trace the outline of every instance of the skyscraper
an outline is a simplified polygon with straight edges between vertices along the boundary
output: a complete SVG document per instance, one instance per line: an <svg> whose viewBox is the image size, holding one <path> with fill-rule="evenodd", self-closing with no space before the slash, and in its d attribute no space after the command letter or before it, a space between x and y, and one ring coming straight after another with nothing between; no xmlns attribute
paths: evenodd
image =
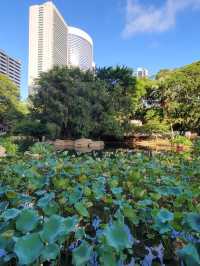
<svg viewBox="0 0 200 266"><path fill-rule="evenodd" d="M137 67L137 71L136 74L137 78L147 78L149 75L149 73L147 69L145 68L140 68L142 67L138 68Z"/></svg>
<svg viewBox="0 0 200 266"><path fill-rule="evenodd" d="M21 62L18 60L10 56L2 50L0 50L0 73L1 73L7 76L20 88L21 76Z"/></svg>
<svg viewBox="0 0 200 266"><path fill-rule="evenodd" d="M29 22L29 75L28 79L29 87L29 93L32 93L32 86L35 78L37 78L41 72L46 72L56 65L63 66L74 66L84 70L92 69L93 65L93 43L91 37L85 32L77 28L69 27L54 4L50 1L49 1L41 5L35 5L30 7Z"/></svg>

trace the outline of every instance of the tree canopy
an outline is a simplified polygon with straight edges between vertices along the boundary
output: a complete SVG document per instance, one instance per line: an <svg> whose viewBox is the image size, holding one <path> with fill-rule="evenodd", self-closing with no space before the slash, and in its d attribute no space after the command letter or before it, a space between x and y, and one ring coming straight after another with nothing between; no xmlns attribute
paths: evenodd
<svg viewBox="0 0 200 266"><path fill-rule="evenodd" d="M80 69L63 67L55 67L47 73L42 73L35 85L35 94L30 97L32 105L31 110L32 117L37 120L45 126L49 125L54 126L58 129L56 132L59 137L94 137L108 136L122 137L124 133L129 127L132 110L132 102L130 96L134 90L135 80L130 69L123 67L98 69L95 75L90 72L82 72Z"/></svg>
<svg viewBox="0 0 200 266"><path fill-rule="evenodd" d="M17 122L19 119L23 118L24 115L27 111L25 104L20 101L20 95L19 90L17 87L7 76L0 74L0 123L6 126L8 126L9 130L11 130Z"/></svg>

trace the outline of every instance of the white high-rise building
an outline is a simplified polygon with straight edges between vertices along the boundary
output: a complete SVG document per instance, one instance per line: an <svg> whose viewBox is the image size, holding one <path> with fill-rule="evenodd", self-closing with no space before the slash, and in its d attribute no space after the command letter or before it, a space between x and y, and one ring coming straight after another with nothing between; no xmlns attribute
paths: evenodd
<svg viewBox="0 0 200 266"><path fill-rule="evenodd" d="M149 72L148 69L140 67L141 68L137 68L137 70L136 74L137 78L147 78L149 76Z"/></svg>
<svg viewBox="0 0 200 266"><path fill-rule="evenodd" d="M60 13L51 0L41 5L34 5L30 7L29 22L29 66L28 77L29 93L32 93L32 87L36 78L38 78L41 72L45 72L51 69L56 65L78 67L83 70L92 70L94 65L93 60L93 42L91 37L87 33L80 29L68 26Z"/></svg>

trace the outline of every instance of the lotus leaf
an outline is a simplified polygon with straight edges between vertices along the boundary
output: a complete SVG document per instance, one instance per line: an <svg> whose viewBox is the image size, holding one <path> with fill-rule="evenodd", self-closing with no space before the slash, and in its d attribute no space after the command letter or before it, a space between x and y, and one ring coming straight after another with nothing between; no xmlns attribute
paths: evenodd
<svg viewBox="0 0 200 266"><path fill-rule="evenodd" d="M76 266L81 266L86 264L90 259L90 258L92 251L92 247L85 241L83 241L80 246L73 250L73 259Z"/></svg>
<svg viewBox="0 0 200 266"><path fill-rule="evenodd" d="M16 221L16 226L17 230L18 230L25 233L28 232L33 231L37 226L39 221L39 217L37 211L36 211L32 209L24 209L20 214Z"/></svg>
<svg viewBox="0 0 200 266"><path fill-rule="evenodd" d="M9 209L7 209L2 215L1 217L6 221L13 219L14 219L19 215L20 211L20 210L13 208Z"/></svg>
<svg viewBox="0 0 200 266"><path fill-rule="evenodd" d="M178 250L177 254L182 258L186 265L187 266L199 266L200 264L200 255L196 247L192 244L189 244L187 245L183 248L180 250Z"/></svg>
<svg viewBox="0 0 200 266"><path fill-rule="evenodd" d="M14 248L14 252L15 252L19 260L19 263L23 265L28 265L32 263L39 258L43 249L43 244L38 233L33 233L20 238L17 241Z"/></svg>
<svg viewBox="0 0 200 266"><path fill-rule="evenodd" d="M57 244L53 243L54 244L50 244L46 246L45 247L42 252L41 255L41 257L42 261L46 261L55 260L59 254L60 252L59 246Z"/></svg>
<svg viewBox="0 0 200 266"><path fill-rule="evenodd" d="M114 248L119 251L127 248L131 248L133 244L133 238L128 227L125 225L114 222L113 224L107 226L104 232L108 245Z"/></svg>

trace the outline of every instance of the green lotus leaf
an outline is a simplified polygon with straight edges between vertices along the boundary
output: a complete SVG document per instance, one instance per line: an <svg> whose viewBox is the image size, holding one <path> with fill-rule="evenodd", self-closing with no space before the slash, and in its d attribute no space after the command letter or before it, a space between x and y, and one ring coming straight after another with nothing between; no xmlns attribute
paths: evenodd
<svg viewBox="0 0 200 266"><path fill-rule="evenodd" d="M89 261L92 251L92 247L85 241L83 241L80 246L73 250L73 257L74 263L76 266L80 266L84 265Z"/></svg>
<svg viewBox="0 0 200 266"><path fill-rule="evenodd" d="M104 266L108 266L106 265L112 266L116 266L117 264L115 254L113 251L114 250L110 247L105 245L102 245L104 246L100 248L99 252L101 265Z"/></svg>
<svg viewBox="0 0 200 266"><path fill-rule="evenodd" d="M185 217L184 218L184 224L187 224L185 225L189 226L189 228L200 233L200 214L196 213L187 213Z"/></svg>
<svg viewBox="0 0 200 266"><path fill-rule="evenodd" d="M157 188L156 186L154 190L160 194L164 196L177 196L181 194L183 190L182 189L181 187L170 187L162 186L164 187L159 187Z"/></svg>
<svg viewBox="0 0 200 266"><path fill-rule="evenodd" d="M94 194L96 199L98 200L102 198L103 196L104 198L105 193L105 189L104 182L100 181L102 180L97 180L99 181L93 183L92 188L92 190Z"/></svg>
<svg viewBox="0 0 200 266"><path fill-rule="evenodd" d="M17 241L14 248L14 252L15 252L19 260L19 264L24 265L28 265L32 263L39 258L43 248L43 244L38 233L33 233L20 238Z"/></svg>
<svg viewBox="0 0 200 266"><path fill-rule="evenodd" d="M50 216L54 214L58 214L59 212L59 206L57 202L53 201L51 202L45 207L43 209L45 215Z"/></svg>
<svg viewBox="0 0 200 266"><path fill-rule="evenodd" d="M79 189L79 187L75 187L73 191L70 193L69 198L69 204L72 205L79 201L82 197L83 193L82 189Z"/></svg>
<svg viewBox="0 0 200 266"><path fill-rule="evenodd" d="M8 206L9 206L9 202L7 201L2 201L4 202L0 202L0 212L1 212L5 211Z"/></svg>
<svg viewBox="0 0 200 266"><path fill-rule="evenodd" d="M11 200L16 199L16 198L18 195L15 191L11 190L8 190L6 193L6 195L7 199Z"/></svg>
<svg viewBox="0 0 200 266"><path fill-rule="evenodd" d="M17 230L18 230L22 232L29 232L34 230L37 226L39 221L39 217L37 211L36 211L32 209L24 209L20 214L16 221L16 226Z"/></svg>
<svg viewBox="0 0 200 266"><path fill-rule="evenodd" d="M200 264L200 256L196 247L192 244L189 244L187 245L183 248L179 250L178 250L177 254L182 258L186 266L199 266Z"/></svg>
<svg viewBox="0 0 200 266"><path fill-rule="evenodd" d="M65 234L67 234L73 231L75 231L75 226L77 225L78 221L76 216L71 216L73 217L67 217L67 218L63 220L63 229Z"/></svg>
<svg viewBox="0 0 200 266"><path fill-rule="evenodd" d="M57 215L53 215L44 223L42 232L40 234L41 238L44 242L53 243L58 240L58 239L63 231L63 217Z"/></svg>
<svg viewBox="0 0 200 266"><path fill-rule="evenodd" d="M57 244L53 243L54 244L50 244L46 246L45 247L43 250L41 254L41 258L43 262L45 261L56 260L56 259L58 256L60 252L59 246Z"/></svg>
<svg viewBox="0 0 200 266"><path fill-rule="evenodd" d="M38 207L43 208L47 207L50 202L55 198L55 193L51 192L52 193L46 193L43 197L38 200L37 205Z"/></svg>
<svg viewBox="0 0 200 266"><path fill-rule="evenodd" d="M161 209L158 213L156 217L156 220L161 223L164 223L172 221L174 218L174 214L171 212L165 209Z"/></svg>
<svg viewBox="0 0 200 266"><path fill-rule="evenodd" d="M86 235L84 228L80 227L78 228L77 229L75 233L75 237L78 241L78 239L83 239Z"/></svg>
<svg viewBox="0 0 200 266"><path fill-rule="evenodd" d="M106 238L108 245L114 248L119 251L124 249L127 248L131 248L133 244L133 238L128 227L126 225L117 223L113 223L113 224L107 226L105 230L104 229L104 234Z"/></svg>
<svg viewBox="0 0 200 266"><path fill-rule="evenodd" d="M140 224L139 223L139 217L137 215L136 210L133 209L130 205L126 205L123 209L123 213L125 217L129 219L130 222L136 225Z"/></svg>
<svg viewBox="0 0 200 266"><path fill-rule="evenodd" d="M89 217L89 213L87 209L86 208L83 203L79 202L75 204L75 206L74 204L75 208L80 215L84 217Z"/></svg>
<svg viewBox="0 0 200 266"><path fill-rule="evenodd" d="M171 231L172 230L172 226L170 224L166 223L161 223L157 222L157 223L153 225L153 228L159 232L161 234L165 234Z"/></svg>
<svg viewBox="0 0 200 266"><path fill-rule="evenodd" d="M6 221L13 219L14 219L19 215L20 211L20 210L13 208L9 209L8 209L5 211L4 212L2 215L2 218Z"/></svg>
<svg viewBox="0 0 200 266"><path fill-rule="evenodd" d="M145 200L138 201L138 205L145 206L151 206L153 203L151 199L143 199Z"/></svg>

